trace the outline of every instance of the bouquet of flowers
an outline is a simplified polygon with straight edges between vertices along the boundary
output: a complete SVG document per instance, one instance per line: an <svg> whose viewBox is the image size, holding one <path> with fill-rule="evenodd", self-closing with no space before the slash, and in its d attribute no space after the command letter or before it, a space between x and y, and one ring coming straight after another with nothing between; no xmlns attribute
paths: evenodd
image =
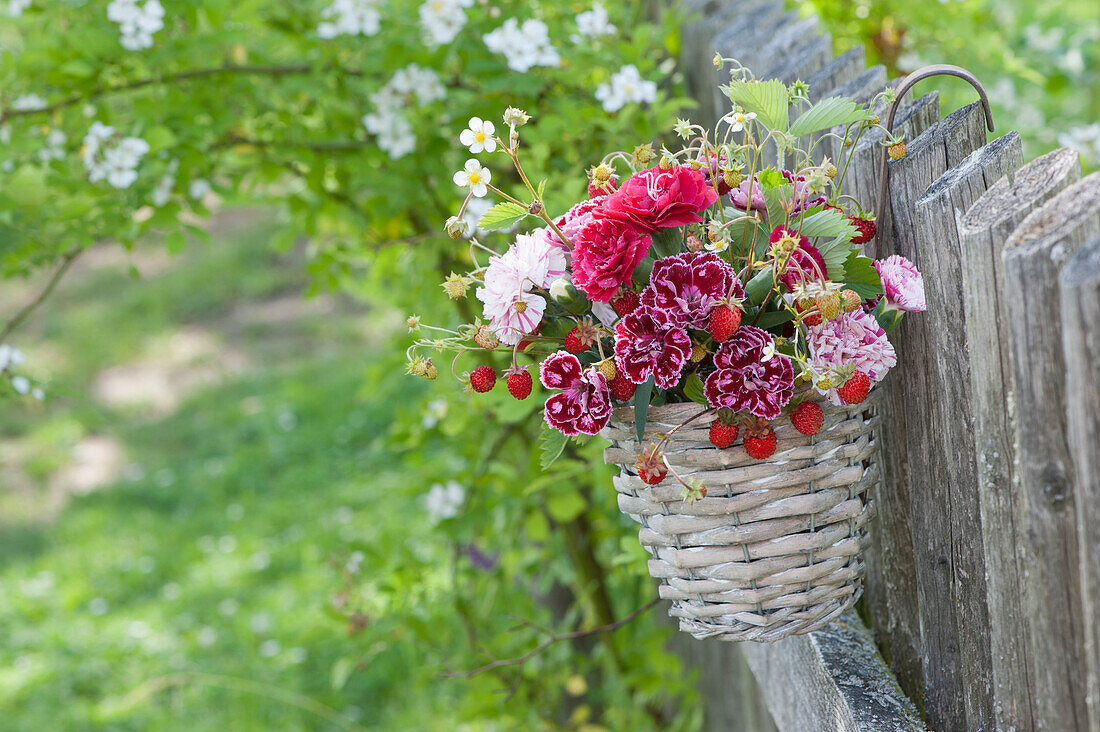
<svg viewBox="0 0 1100 732"><path fill-rule="evenodd" d="M471 157L453 179L468 192L460 211L445 224L452 238L468 237L474 258L487 256L485 264L442 283L448 296L462 298L474 287L484 316L455 330L432 329L439 337L418 339L410 349L409 372L432 379L439 373L425 349L455 351L454 375L473 392L489 392L502 376L515 399L528 399L537 380L548 393L543 411L551 448L560 452L566 438L604 433L616 442L613 418L617 403L632 405L619 416L633 423L635 440L618 440L633 452L623 464L627 498L643 495L677 511L708 500L698 461L668 459L702 449L733 453L739 437L741 454L708 459L728 467L770 459L787 471L807 454L801 442L776 455L788 426L816 446L818 431L836 428L865 398L897 362L888 335L904 313L925 310L922 277L911 262L897 255L877 262L860 251L876 234L875 220L855 200L839 193L858 136L880 124L873 107L835 96L810 105L805 85L756 80L732 60L716 58L716 65L732 64L731 82L722 88L732 107L713 132L680 119L672 130L681 142L674 147L640 143L632 152L612 152L590 169L586 198L556 217L545 208L544 181L535 186L523 166L520 131L529 115L510 107L503 116L504 135L492 122L474 118L458 138L470 151L507 157L524 194L514 196L495 186L492 171ZM531 218L539 226L518 234L505 252L490 251L478 241L477 231L516 228ZM660 424L656 440L644 445L648 413L674 403L696 404L695 409L667 411L686 417L674 425ZM686 444L670 451L676 433L709 414L708 445ZM500 353L511 362L500 373L486 362L459 376L458 359L477 352ZM840 160L814 159L815 146L828 137L840 138ZM489 193L501 198L472 225L466 212ZM718 477L730 499L740 494L729 471ZM891 157L904 156L904 142L885 136ZM644 509L627 510L620 495L620 506L647 526ZM412 317L410 328L429 328Z"/></svg>
<svg viewBox="0 0 1100 732"><path fill-rule="evenodd" d="M816 163L793 143L799 138L844 124L846 148L878 121L871 109L836 96L809 108L789 126L775 123L806 95L804 89L737 77L725 91L739 105L721 121L721 137L681 119L674 131L685 143L676 151L643 143L629 153L613 152L591 170L587 197L555 219L545 210L542 185L534 187L522 165L519 130L530 118L512 107L503 116L508 135L497 138L495 124L474 117L459 139L473 153L497 153L508 157L526 191L526 198L513 197L492 184L492 171L473 157L453 177L468 193L459 213L445 224L455 239L471 233L466 212L491 192L503 199L475 222L478 230L504 229L534 217L542 226L520 234L502 254L485 249L474 236L471 247L489 254L487 265L447 279L442 289L456 300L475 286L485 318L435 339L418 340L410 351L409 373L435 379L438 370L422 349L501 352L512 357L502 374L513 397L527 399L535 381L521 357L534 359L542 386L554 392L545 402L545 424L565 436L595 435L609 423L614 402L633 402L643 415L647 404L694 401L720 412L710 437L717 447L728 448L745 426L745 450L756 459L768 458L775 449L774 431L767 425L787 411L798 431L813 435L821 425L821 409L813 399L794 399L795 387L804 382L834 404L859 404L897 362L887 335L904 313L925 310L922 275L900 255L874 262L859 250L876 235L876 224L855 201L838 193L844 172L826 158ZM499 372L481 364L460 378L474 393L493 390ZM789 169L761 164L770 143L793 161ZM645 479L657 483L665 474L658 462L644 468ZM891 155L900 157L905 145L891 140ZM766 106L778 88L781 99L774 110ZM411 328L426 327L413 317Z"/></svg>

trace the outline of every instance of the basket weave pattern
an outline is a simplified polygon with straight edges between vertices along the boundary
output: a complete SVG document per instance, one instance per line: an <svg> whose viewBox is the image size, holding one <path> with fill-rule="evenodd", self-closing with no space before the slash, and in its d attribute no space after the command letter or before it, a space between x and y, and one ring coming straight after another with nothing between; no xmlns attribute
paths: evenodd
<svg viewBox="0 0 1100 732"><path fill-rule="evenodd" d="M822 401L824 425L816 436L801 435L784 417L772 423L778 439L776 453L762 462L749 457L739 443L725 451L715 448L708 439L711 416L703 417L674 432L665 450L666 459L681 476L701 479L708 495L692 504L682 500L682 487L670 473L659 485L645 485L633 467L638 451L632 407L618 408L602 435L613 444L605 451L605 462L619 465L622 473L614 479L620 509L641 525L639 540L650 553L649 572L660 581L659 596L673 601L669 614L679 619L680 629L702 639L771 641L821 628L854 604L862 592L863 558L867 524L874 512L868 488L877 480L875 432L877 389L860 405L837 407ZM652 407L647 416L645 445L700 411L700 405L688 403Z"/></svg>

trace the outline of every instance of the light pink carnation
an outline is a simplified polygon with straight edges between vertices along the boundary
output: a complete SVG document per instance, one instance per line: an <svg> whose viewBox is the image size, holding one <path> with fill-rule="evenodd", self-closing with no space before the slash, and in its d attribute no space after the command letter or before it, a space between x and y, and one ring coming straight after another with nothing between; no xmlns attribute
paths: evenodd
<svg viewBox="0 0 1100 732"><path fill-rule="evenodd" d="M922 312L926 310L926 301L922 276L913 263L899 255L892 255L886 259L873 262L882 282L886 300L886 308L908 312Z"/></svg>
<svg viewBox="0 0 1100 732"><path fill-rule="evenodd" d="M881 380L896 363L896 354L885 333L873 316L861 310L848 313L841 313L837 319L808 327L807 341L811 354L811 366L814 371L824 374L834 372L844 367L850 367L863 372L874 382ZM842 405L835 388L824 392L833 404Z"/></svg>
<svg viewBox="0 0 1100 732"><path fill-rule="evenodd" d="M587 224L598 210L602 201L607 197L603 195L598 195L587 200L581 201L572 206L566 214L558 218L555 223L559 229L569 241L574 246L577 233ZM553 230L548 227L546 236L550 242L567 249L566 246Z"/></svg>
<svg viewBox="0 0 1100 732"><path fill-rule="evenodd" d="M552 282L566 273L565 251L549 243L541 229L529 234L519 234L515 242L504 254L491 257L485 274L484 285L477 292L477 296L484 304L484 317L490 321L490 326L503 344L515 345L540 324L547 302L535 289L547 289Z"/></svg>

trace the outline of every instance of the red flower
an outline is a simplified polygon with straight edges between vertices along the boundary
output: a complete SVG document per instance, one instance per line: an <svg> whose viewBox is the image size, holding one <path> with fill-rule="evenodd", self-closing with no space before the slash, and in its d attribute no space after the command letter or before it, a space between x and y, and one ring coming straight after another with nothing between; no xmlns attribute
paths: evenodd
<svg viewBox="0 0 1100 732"><path fill-rule="evenodd" d="M595 301L608 302L620 286L630 282L634 269L647 253L652 242L648 233L640 231L627 221L608 217L598 208L573 237L573 284Z"/></svg>
<svg viewBox="0 0 1100 732"><path fill-rule="evenodd" d="M691 341L685 329L665 324L650 307L642 306L619 320L616 326L615 360L619 371L635 384L643 384L652 373L658 388L670 389L678 382L685 363L690 356L692 348Z"/></svg>
<svg viewBox="0 0 1100 732"><path fill-rule="evenodd" d="M739 299L743 296L743 288L726 262L713 253L684 253L658 260L652 270L650 284L642 294L641 301L655 311L656 316L674 326L689 328L706 329L712 309L732 296Z"/></svg>
<svg viewBox="0 0 1100 732"><path fill-rule="evenodd" d="M607 215L628 221L640 229L651 232L664 228L681 226L701 222L704 218L699 214L717 201L718 193L707 183L703 173L685 165L668 169L652 168L636 173L623 183L619 190L607 197L602 205Z"/></svg>
<svg viewBox="0 0 1100 732"><path fill-rule="evenodd" d="M540 380L545 388L564 390L550 397L545 404L544 418L548 425L566 435L597 434L609 422L612 410L611 398L605 377L594 367L584 370L576 356L563 351L559 351L547 358L540 367Z"/></svg>
<svg viewBox="0 0 1100 732"><path fill-rule="evenodd" d="M770 236L769 243L774 243L786 234L799 240L797 247L792 253L783 272L777 279L791 291L795 290L799 284L820 280L827 275L827 266L822 256L817 248L810 244L808 239L794 230L777 225Z"/></svg>
<svg viewBox="0 0 1100 732"><path fill-rule="evenodd" d="M793 395L793 366L787 357L773 352L774 342L767 332L752 326L742 326L726 341L721 344L713 359L716 369L706 380L704 390L708 402L714 407L727 407L736 411L746 410L759 417L775 419Z"/></svg>

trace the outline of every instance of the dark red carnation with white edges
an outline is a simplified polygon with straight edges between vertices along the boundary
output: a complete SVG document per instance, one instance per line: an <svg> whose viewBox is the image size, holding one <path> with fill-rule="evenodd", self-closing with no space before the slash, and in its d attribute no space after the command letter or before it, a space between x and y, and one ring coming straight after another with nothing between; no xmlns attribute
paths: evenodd
<svg viewBox="0 0 1100 732"><path fill-rule="evenodd" d="M604 199L601 206L607 215L631 222L637 228L651 232L664 228L700 223L703 219L700 213L716 202L718 195L714 188L708 184L703 173L688 166L678 166L664 170L657 167L638 172L625 181L617 191Z"/></svg>
<svg viewBox="0 0 1100 732"><path fill-rule="evenodd" d="M559 350L547 358L540 366L540 380L545 388L564 390L550 397L545 403L544 418L549 426L569 436L580 434L596 435L609 422L612 410L611 398L606 379L595 367L585 370L575 355Z"/></svg>
<svg viewBox="0 0 1100 732"><path fill-rule="evenodd" d="M727 407L736 411L747 411L766 419L773 419L779 416L783 407L789 402L793 394L794 369L788 357L774 353L774 341L766 331L748 325L740 327L727 341L722 343L713 358L716 370L706 379L704 393L710 404L716 407Z"/></svg>
<svg viewBox="0 0 1100 732"><path fill-rule="evenodd" d="M729 265L714 253L685 253L664 258L656 262L651 273L650 284L641 296L642 303L654 310L656 316L674 327L706 329L711 311L718 305L727 301L730 296L740 300L743 296L743 288Z"/></svg>
<svg viewBox="0 0 1100 732"><path fill-rule="evenodd" d="M690 338L684 328L667 325L650 307L643 306L619 320L616 326L615 358L618 371L635 384L643 384L653 374L657 387L665 389L671 388L677 384L684 366L690 356L692 347Z"/></svg>

